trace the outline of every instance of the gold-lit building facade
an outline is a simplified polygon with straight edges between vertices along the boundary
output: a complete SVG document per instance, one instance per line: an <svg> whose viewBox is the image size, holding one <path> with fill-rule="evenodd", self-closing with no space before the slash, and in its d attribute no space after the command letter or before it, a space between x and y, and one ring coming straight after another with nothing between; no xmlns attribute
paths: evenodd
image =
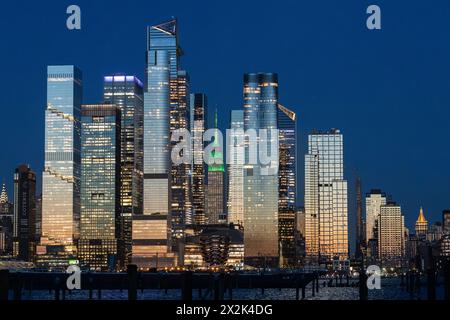
<svg viewBox="0 0 450 320"><path fill-rule="evenodd" d="M380 213L378 220L378 257L382 266L387 267L401 267L404 261L405 255L406 240L405 235L405 223L400 206L394 203L388 203L385 205L381 206Z"/></svg>
<svg viewBox="0 0 450 320"><path fill-rule="evenodd" d="M73 66L49 66L47 78L47 107L45 113L45 161L42 184L42 234L40 244L37 249L38 260L46 265L50 264L56 267L67 265L70 258L76 255L76 245L79 238L80 208L80 200L81 128L80 124L82 93L82 78L81 71Z"/></svg>
<svg viewBox="0 0 450 320"><path fill-rule="evenodd" d="M306 252L309 259L313 262L320 260L344 260L348 258L348 205L347 182L344 178L343 147L343 136L339 130L333 129L327 132L314 132L308 136L308 153L305 158L305 230Z"/></svg>

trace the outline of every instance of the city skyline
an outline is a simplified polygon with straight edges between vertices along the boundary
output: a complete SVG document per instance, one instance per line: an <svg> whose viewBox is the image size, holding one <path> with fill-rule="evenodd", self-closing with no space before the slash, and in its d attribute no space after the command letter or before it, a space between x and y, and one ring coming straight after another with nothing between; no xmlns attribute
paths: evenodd
<svg viewBox="0 0 450 320"><path fill-rule="evenodd" d="M357 148L358 143L349 145L351 140L355 138L356 133L348 128L345 128L345 122L341 122L338 117L336 122L329 126L330 120L326 118L323 119L323 123L319 117L313 120L304 117L305 114L311 116L310 110L316 105L310 103L311 101L310 97L314 93L302 93L308 97L304 100L309 100L309 103L297 97L293 98L294 93L288 88L293 86L288 77L281 77L281 79L283 90L283 98L282 102L289 106L292 106L298 113L301 119L303 136L302 150L305 147L304 134L309 132L311 130L306 130L304 126L313 126L320 129L325 129L329 127L336 127L341 129L345 136L348 154L346 152L346 163L351 162L347 167L346 165L347 175L349 175L349 167L357 166L362 177L363 185L367 188L381 188L390 194L392 194L395 198L402 206L402 210L407 219L407 226L412 230L414 225L418 209L420 205L423 205L427 218L431 221L438 221L442 212L448 205L442 201L432 201L433 198L424 191L429 189L428 188L424 189L428 183L424 183L419 186L415 185L416 186L411 196L407 196L408 192L406 191L412 187L406 186L404 188L394 187L390 186L392 178L388 177L389 173L384 175L385 181L380 178L373 178L374 174L380 171L376 166L372 167L375 173L373 173L371 169L363 168L366 166L365 161L358 161L358 157L354 157L354 153L363 153L364 148ZM40 172L43 167L43 159L41 150L36 152L30 153L32 156L28 158L28 154L23 154L19 156L16 155L10 158L15 159L11 166L4 164L7 161L13 161L8 158L8 160L4 159L1 160L0 173L1 174L0 179L4 179L8 186L8 190L12 191L12 185L11 178L13 173L13 169L20 163L30 163L32 168L36 171L38 179L38 185L41 184L40 178L41 178ZM115 68L111 63L109 72L100 73L97 68L88 68L83 66L83 71L90 73L90 78L85 77L84 88L89 92L86 101L99 101L99 99L95 99L90 97L101 95L101 88L94 83L96 78L98 82L105 75L123 70L111 70ZM219 106L235 104L235 107L239 105L240 94L239 87L237 90L233 90L233 100L238 101L235 103L225 99L221 102L220 95L214 94L218 92L214 89L210 90L205 90L212 102L210 106L219 105ZM394 132L392 127L390 132L393 140L386 140L385 147L389 150L396 145L395 140L399 138L394 135L402 135L402 131L399 126ZM274 72L286 72L282 64L279 71L275 66L273 62L268 62L267 67L260 63L259 66L250 69L257 69L253 71L266 70L270 70ZM189 29L184 27L189 23L184 22L182 16L178 15L181 24L183 29L183 44L190 46ZM202 87L198 84L203 72L202 68L197 66L196 68L188 68L193 77L197 79L197 83L196 87ZM130 27L130 31L136 32L139 36L139 41L136 42L137 52L141 52L143 51L138 49L142 47L142 32L143 24L135 30ZM31 105L37 110L26 109L32 113L33 115L35 111L37 116L43 119L43 109L40 102L38 106L35 101ZM397 170L388 170L396 180L401 180L405 173L402 173L402 168L397 164ZM190 50L186 50L184 61L195 59L195 56L202 50L194 51L192 47ZM232 76L235 80L236 83L234 87L242 85L241 84L240 78L247 69L243 68L241 72ZM67 62L78 64L86 64L86 58L81 57L80 59L70 58L70 54L67 58L72 60ZM129 69L138 68L136 74L142 75L142 59L139 59L136 63L136 65ZM41 124L37 127L30 127L34 130L38 128L36 136L43 135L42 121L35 121ZM433 193L449 193L444 184L443 187ZM224 122L229 112L221 112L224 116L224 120L221 119L221 127L225 127ZM160 18L154 19L149 17L144 20L156 22L165 20ZM432 174L425 177L425 171L420 178L425 181L435 174ZM374 133L366 132L364 136L368 139L374 139L370 136L375 134ZM11 148L7 147L8 153L17 154L18 152ZM353 222L352 216L354 210L350 209L349 220ZM2 129L6 127L8 131L14 131L14 128L7 126L2 126ZM383 162L384 166L391 167L391 162ZM49 58L55 60L62 59L55 56ZM117 69L123 69L124 64L122 63ZM124 70L131 74L135 70ZM42 67L40 75L45 73ZM242 57L245 61L246 54L244 53ZM363 194L369 191L368 189L364 189ZM47 61L46 65L54 62L52 61ZM90 59L97 61L98 60L90 56ZM198 28L199 26L194 24L192 27ZM42 142L36 141L36 144L42 144ZM12 111L6 110L7 115ZM349 181L351 181L352 177L348 176ZM389 161L394 161L393 159L389 157ZM379 162L386 161L381 159L380 158ZM353 201L349 201L349 205L351 205ZM73 35L66 35L69 37L73 37ZM368 35L364 35L364 37L371 37ZM373 165L373 161L368 163ZM444 170L444 175L448 173ZM12 197L11 192L8 196ZM323 108L319 108L319 110L324 110ZM362 118L358 121L364 121ZM422 198L427 198L430 200L422 199ZM350 231L351 236L354 233ZM85 23L89 23L88 19ZM36 75L31 76L35 77L40 74ZM327 86L326 90L330 90ZM8 151L12 149L12 153ZM79 62L75 60L81 60Z"/></svg>

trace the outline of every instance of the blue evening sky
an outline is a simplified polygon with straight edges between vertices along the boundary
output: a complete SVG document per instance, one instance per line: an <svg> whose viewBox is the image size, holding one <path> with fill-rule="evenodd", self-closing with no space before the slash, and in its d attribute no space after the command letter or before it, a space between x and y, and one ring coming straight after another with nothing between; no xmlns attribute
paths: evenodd
<svg viewBox="0 0 450 320"><path fill-rule="evenodd" d="M450 23L450 2L444 0L424 1L345 0L285 1L155 1L89 1L74 0L70 1L2 1L0 15L0 36L2 47L0 51L0 109L0 180L6 180L12 197L13 170L19 163L29 163L38 174L40 185L44 154L44 111L46 103L46 66L52 64L75 64L83 70L85 103L100 102L102 94L102 76L118 72L138 75L142 80L145 66L146 26L159 23L174 16L179 20L180 38L185 54L181 64L191 75L191 90L208 94L211 108L219 107L221 127L227 126L230 109L242 107L242 76L244 72L278 72L280 82L280 102L298 112L301 132L299 141L305 149L306 134L312 129L340 128L344 134L346 175L352 190L350 199L351 225L354 218L354 170L361 175L365 193L372 188L381 188L402 205L408 226L412 227L422 205L429 220L440 220L442 210L450 207ZM69 31L66 27L66 7L71 4L80 5L82 12L82 31ZM366 7L371 4L380 5L382 12L382 31L369 31L366 27ZM303 185L303 159L298 177Z"/></svg>

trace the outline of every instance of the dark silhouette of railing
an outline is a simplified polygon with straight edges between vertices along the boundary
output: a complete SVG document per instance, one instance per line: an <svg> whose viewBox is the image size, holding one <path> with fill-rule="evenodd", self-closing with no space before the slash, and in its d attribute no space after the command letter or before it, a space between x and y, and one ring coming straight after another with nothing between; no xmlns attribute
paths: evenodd
<svg viewBox="0 0 450 320"><path fill-rule="evenodd" d="M265 289L296 289L296 300L305 299L307 286L312 282L312 293L313 297L319 290L319 278L322 273L318 272L292 273L247 273L243 272L219 273L200 273L188 271L179 273L140 273L135 265L129 265L126 273L105 273L83 272L81 276L81 290L89 290L89 299L93 298L93 292L98 291L97 295L100 299L102 290L128 290L128 300L137 300L138 290L155 289L165 291L175 289L181 290L181 299L188 301L193 299L192 290L197 289L201 298L210 295L215 300L233 299L233 290L240 289L260 289L263 294ZM53 292L55 300L65 299L65 295L69 292L66 282L71 274L65 273L41 272L10 272L6 270L0 270L0 300L8 300L8 292L12 291L12 300L22 300L22 291L47 290Z"/></svg>

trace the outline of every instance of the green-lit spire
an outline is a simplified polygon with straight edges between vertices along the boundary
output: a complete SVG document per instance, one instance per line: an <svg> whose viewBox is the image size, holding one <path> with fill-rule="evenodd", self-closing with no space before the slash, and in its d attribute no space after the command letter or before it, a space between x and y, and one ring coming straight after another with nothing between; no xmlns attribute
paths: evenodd
<svg viewBox="0 0 450 320"><path fill-rule="evenodd" d="M211 158L219 160L221 160L222 164L219 164L215 163L211 165L208 165L208 171L211 172L225 172L225 169L223 163L223 156L222 147L219 142L219 139L218 130L216 130L216 131L213 144L214 148L211 152ZM218 128L218 113L217 109L215 110L214 123L215 129L219 129Z"/></svg>

